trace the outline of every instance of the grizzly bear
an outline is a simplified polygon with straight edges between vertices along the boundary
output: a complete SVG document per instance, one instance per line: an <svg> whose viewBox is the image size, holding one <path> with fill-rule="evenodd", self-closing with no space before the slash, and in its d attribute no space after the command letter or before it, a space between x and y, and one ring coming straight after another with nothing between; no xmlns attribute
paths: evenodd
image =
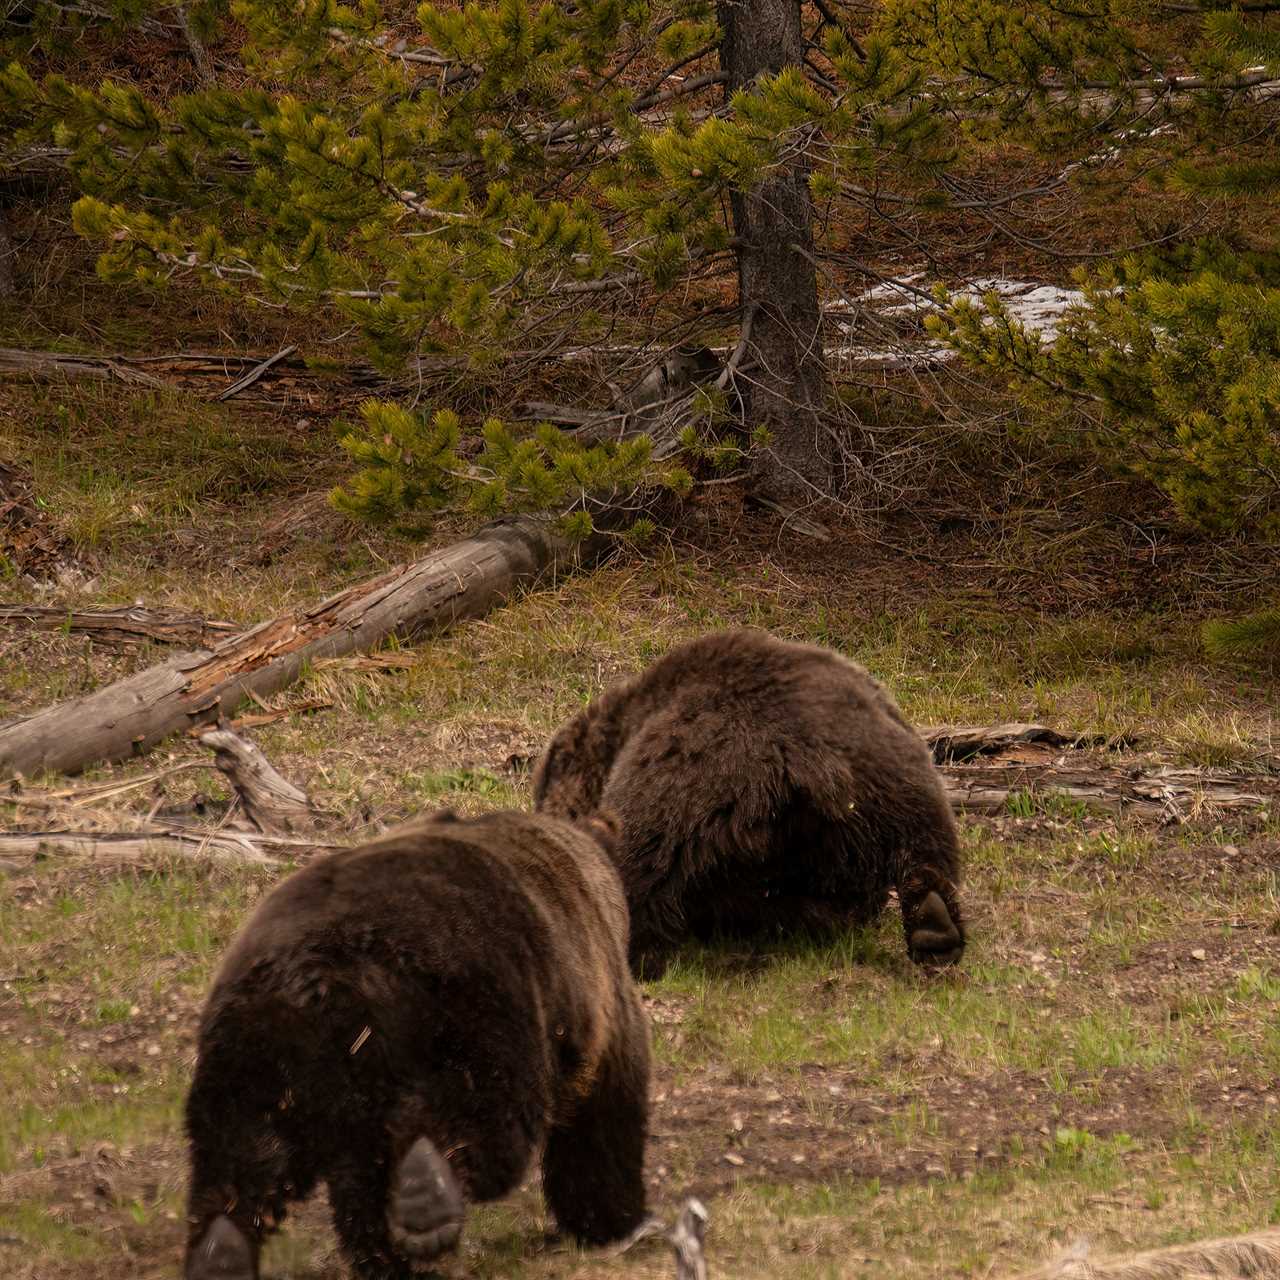
<svg viewBox="0 0 1280 1280"><path fill-rule="evenodd" d="M466 1203L499 1198L517 1186L540 1149L543 1191L558 1226L583 1242L604 1243L626 1235L644 1219L643 1153L646 1135L649 1049L646 1019L627 967L628 910L608 850L618 839L615 819L589 815L576 826L547 816L501 812L466 820L447 812L418 821L369 844L316 860L281 883L254 912L224 957L202 1016L195 1073L186 1108L192 1159L185 1280L257 1280L260 1244L287 1208L325 1182L341 1248L358 1276L403 1280L458 1244Z"/></svg>
<svg viewBox="0 0 1280 1280"><path fill-rule="evenodd" d="M681 937L805 930L822 933L874 920L895 888L899 896L909 954L916 963L939 966L958 961L966 941L958 900L959 846L950 807L927 746L906 721L889 693L864 668L831 651L745 629L713 633L676 647L639 675L604 692L557 731L534 771L535 808L570 819L604 805L623 821L618 863L632 913L630 962L637 975L657 976Z"/></svg>

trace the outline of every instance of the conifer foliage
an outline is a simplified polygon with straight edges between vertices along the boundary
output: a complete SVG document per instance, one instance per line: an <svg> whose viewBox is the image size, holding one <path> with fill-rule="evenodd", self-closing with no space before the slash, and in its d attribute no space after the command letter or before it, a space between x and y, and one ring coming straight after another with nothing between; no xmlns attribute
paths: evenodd
<svg viewBox="0 0 1280 1280"><path fill-rule="evenodd" d="M1212 534L1280 533L1280 243L1264 217L1262 235L1171 239L1079 275L1085 299L1050 345L1012 319L997 298L958 302L935 321L935 329L969 359L1008 376L1050 430L1080 430L1112 471L1139 475L1158 485L1184 520ZM1261 212L1280 190L1280 133L1274 81L1280 81L1280 27L1264 6L1261 15L1216 9L1204 12L1189 69L1180 77L1119 78L1139 69L1129 60L1112 56L1110 81L1095 67L1072 86L1078 117L1125 110L1146 119L1122 139L1151 170L1152 182ZM1046 93L1044 67L1030 58L1010 71L1009 92L1020 77L1025 93ZM1097 50L1098 32L1080 35L1082 50ZM1124 24L1114 21L1096 30L1120 32Z"/></svg>
<svg viewBox="0 0 1280 1280"><path fill-rule="evenodd" d="M1139 5L1130 0L880 0L867 12L826 0L572 0L426 0L411 14L393 0L202 0L201 5L115 0L65 7L32 0L1 36L15 58L0 73L0 167L40 146L63 156L78 188L74 226L101 246L103 275L157 287L197 283L314 317L318 336L357 331L382 370L420 375L439 354L467 357L469 390L432 382L411 408L371 404L346 438L359 473L335 500L354 513L382 519L419 518L447 504L491 511L550 505L586 531L596 495L624 489L642 511L653 494L686 491L698 469L729 457L764 491L817 496L837 482L843 443L831 431L821 296L848 298L884 266L877 254L888 242L946 266L931 237L953 214L985 218L992 241L1018 246L1028 202L1085 188L1096 169L1131 172L1133 200L1161 190L1219 208L1266 208L1280 185L1280 14L1270 5ZM1247 235L1218 218L1213 239L1155 227L1144 245L1084 273L1085 303L1048 343L1015 322L996 301L948 306L934 319L937 332L1039 409L1045 436L1086 443L1107 467L1150 480L1184 519L1214 533L1280 530L1280 256L1273 219ZM571 351L643 343L658 332L735 352L731 382L699 395L692 419L655 442L631 427L612 436L497 423L474 386L545 368ZM101 21L193 32L192 79L175 95L86 74L48 54L59 23ZM1045 178L1029 195L974 175L1010 146L1040 158ZM736 273L739 295L726 307L723 284Z"/></svg>
<svg viewBox="0 0 1280 1280"><path fill-rule="evenodd" d="M0 112L12 124L10 152L40 143L62 148L82 194L74 206L75 229L102 245L101 274L157 288L194 282L314 315L334 333L356 327L378 366L392 374L439 353L466 353L472 370L495 380L512 357L536 361L617 333L634 342L638 324L670 310L664 299L726 272L736 252L787 260L753 286L771 295L738 299L756 317L754 344L769 347L734 399L746 407L739 447L763 449L790 424L789 380L806 369L816 415L825 390L808 188L829 199L844 176L935 164L937 121L916 102L922 77L879 40L860 46L837 24L819 23L784 56L725 95L726 73L716 65L722 26L706 0L657 5L645 0L492 0L460 6L424 2L412 19L370 0L354 8L328 0L233 0L229 19L245 37L233 75L164 99L127 82L82 80L64 70L41 75L15 60L0 75ZM382 519L462 501L490 511L545 503L575 511L575 528L587 527L588 492L597 485L681 491L690 475L676 460L658 464L647 441L589 442L541 426L523 438L467 409L435 402L419 412L372 405L346 439L361 473L337 499L347 510ZM742 245L744 194L764 189L781 174L800 184L800 224ZM793 332L776 319L778 282L809 294L808 332ZM675 434L689 465L719 452L721 439ZM806 50L817 49L826 73L815 81L801 61ZM723 322L709 337L732 349L736 335ZM794 453L777 459L778 472L801 465ZM809 465L820 492L830 478Z"/></svg>

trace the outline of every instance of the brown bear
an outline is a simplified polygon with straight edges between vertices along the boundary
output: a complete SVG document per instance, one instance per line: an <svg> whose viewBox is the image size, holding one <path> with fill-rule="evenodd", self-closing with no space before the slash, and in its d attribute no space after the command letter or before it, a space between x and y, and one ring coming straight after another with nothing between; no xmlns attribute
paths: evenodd
<svg viewBox="0 0 1280 1280"><path fill-rule="evenodd" d="M543 1191L559 1227L584 1242L603 1243L626 1235L643 1220L649 1053L647 1023L627 966L628 909L607 849L617 842L617 821L596 815L572 825L547 816L502 812L466 820L443 812L369 844L319 859L282 882L255 911L223 959L203 1015L187 1117L192 1159L185 1280L257 1280L260 1245L287 1207L325 1182L342 1250L358 1276L396 1280L413 1275L459 1242L465 1203L499 1198L518 1185L540 1149Z"/></svg>
<svg viewBox="0 0 1280 1280"><path fill-rule="evenodd" d="M950 807L929 751L885 689L864 668L827 649L744 629L713 633L676 647L633 679L607 690L557 731L534 772L535 808L570 819L605 805L623 821L618 863L631 910L631 961L635 973L660 974L674 944L687 935L841 929L876 918L894 888L899 894L909 954L915 962L941 966L958 960L966 940L958 899L960 849Z"/></svg>

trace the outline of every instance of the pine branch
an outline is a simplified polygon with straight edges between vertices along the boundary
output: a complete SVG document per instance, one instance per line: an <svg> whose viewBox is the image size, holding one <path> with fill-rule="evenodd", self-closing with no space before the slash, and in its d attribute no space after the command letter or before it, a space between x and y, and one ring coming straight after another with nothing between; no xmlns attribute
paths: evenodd
<svg viewBox="0 0 1280 1280"><path fill-rule="evenodd" d="M1236 620L1207 622L1203 627L1202 636L1206 650L1213 656L1227 658L1280 656L1280 608L1272 608Z"/></svg>

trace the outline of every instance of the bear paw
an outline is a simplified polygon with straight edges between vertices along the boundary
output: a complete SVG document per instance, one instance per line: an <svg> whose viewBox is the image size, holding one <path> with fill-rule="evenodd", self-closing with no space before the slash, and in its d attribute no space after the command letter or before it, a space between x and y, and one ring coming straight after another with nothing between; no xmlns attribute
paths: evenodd
<svg viewBox="0 0 1280 1280"><path fill-rule="evenodd" d="M397 1250L416 1267L423 1266L457 1247L462 1231L464 1207L461 1191L447 1162L426 1137L416 1141L397 1167L390 1190L388 1221L390 1238Z"/></svg>
<svg viewBox="0 0 1280 1280"><path fill-rule="evenodd" d="M916 964L938 967L950 965L960 959L965 947L964 933L953 918L940 894L931 890L912 914L907 940L910 957Z"/></svg>
<svg viewBox="0 0 1280 1280"><path fill-rule="evenodd" d="M189 1250L184 1280L256 1280L257 1274L249 1241L227 1216L221 1215L214 1219L200 1240Z"/></svg>

